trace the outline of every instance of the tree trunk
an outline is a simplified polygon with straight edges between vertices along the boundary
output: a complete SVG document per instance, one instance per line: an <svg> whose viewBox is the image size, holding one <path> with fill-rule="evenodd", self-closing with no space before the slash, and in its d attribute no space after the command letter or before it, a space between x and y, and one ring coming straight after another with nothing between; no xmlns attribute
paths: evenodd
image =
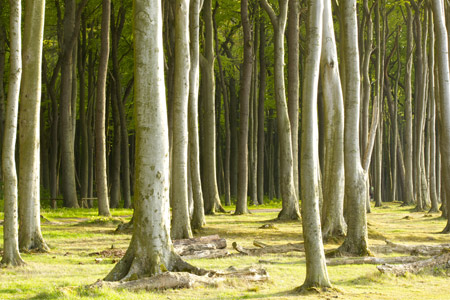
<svg viewBox="0 0 450 300"><path fill-rule="evenodd" d="M202 145L204 150L202 154L204 157L204 173L201 177L208 180L202 180L203 186L204 201L206 214L214 214L216 210L225 211L221 205L218 190L216 176L216 149L215 140L216 136L215 113L215 103L214 62L213 32L212 15L212 7L211 0L204 0L203 16L205 32L204 55L201 60L202 77L204 85L203 88L204 93L202 95L204 103L203 134L204 141Z"/></svg>
<svg viewBox="0 0 450 300"><path fill-rule="evenodd" d="M105 129L106 115L105 111L106 101L106 97L105 93L106 89L106 82L109 53L109 41L110 15L111 4L110 0L103 0L102 5L101 44L97 85L97 93L95 118L96 164L95 174L96 178L98 205L99 215L104 216L110 216L108 193L106 165L106 144Z"/></svg>
<svg viewBox="0 0 450 300"><path fill-rule="evenodd" d="M244 214L249 213L247 206L248 182L248 148L249 116L250 94L252 76L253 58L252 59L253 52L251 40L251 28L248 15L248 0L241 0L241 20L243 28L244 40L244 58L242 75L241 80L240 98L239 141L238 168L238 190L235 215Z"/></svg>
<svg viewBox="0 0 450 300"><path fill-rule="evenodd" d="M18 235L17 197L18 192L15 156L17 125L20 90L22 71L21 26L21 1L10 0L10 67L8 93L7 106L5 112L4 135L2 147L2 171L4 187L4 213L3 236L3 255L1 263L3 265L19 266L25 263L22 259L19 252Z"/></svg>
<svg viewBox="0 0 450 300"><path fill-rule="evenodd" d="M201 0L191 0L190 5L189 18L190 40L190 53L191 63L189 78L188 122L189 130L189 154L190 172L193 192L194 210L191 222L192 229L200 229L205 225L204 206L201 180L200 173L199 144L198 127L198 102L199 80L199 15L201 7Z"/></svg>
<svg viewBox="0 0 450 300"><path fill-rule="evenodd" d="M410 5L406 4L407 12L407 37L406 58L407 60L405 74L405 112L404 110L405 118L405 130L404 135L405 145L404 149L405 153L405 189L404 204L408 205L412 204L414 200L413 177L412 151L413 147L412 130L412 93L411 82L412 74L413 52L413 19Z"/></svg>
<svg viewBox="0 0 450 300"><path fill-rule="evenodd" d="M299 125L298 126L299 119L299 6L300 2L296 0L289 0L288 9L287 42L288 48L288 110L291 129L292 148L293 158L293 164L294 184L297 197L300 195L299 184L299 163L298 165L299 151L298 139Z"/></svg>
<svg viewBox="0 0 450 300"><path fill-rule="evenodd" d="M439 100L440 134L440 145L443 182L448 182L450 174L450 84L449 67L448 44L448 35L445 25L444 10L443 12L442 2L438 0L432 0L432 5L434 21L434 25L436 40L436 51L438 70L439 74L438 78L439 82ZM450 201L446 197L447 207L447 217L448 221L443 233L450 233ZM445 191L445 195L450 195L450 185L446 184L442 184Z"/></svg>
<svg viewBox="0 0 450 300"><path fill-rule="evenodd" d="M326 35L322 38L324 31L328 31L330 21L325 21L323 17L324 11L324 1L309 1L308 7L309 13L308 27L309 45L309 50L306 59L303 89L302 114L301 164L302 208L302 222L306 261L306 276L304 284L299 289L306 290L313 287L324 288L331 287L327 271L321 231L319 204L319 177L320 168L319 164L318 143L317 100L321 58L321 51L322 43L325 39L329 39L331 35ZM336 66L333 70L337 70L337 61L330 57L326 57L328 67L332 68L335 64ZM328 8L326 19L331 17L331 4ZM324 80L331 80L327 76L326 70ZM325 24L328 28L322 31ZM330 53L324 53L324 56ZM339 77L338 73L335 74Z"/></svg>
<svg viewBox="0 0 450 300"><path fill-rule="evenodd" d="M264 119L264 106L266 83L266 63L265 52L266 42L265 23L261 17L260 26L260 35L259 58L260 69L259 74L259 83L258 117L258 164L257 169L258 175L257 179L258 181L257 185L258 203L263 205L264 201L264 165L265 155L264 151L265 147L265 137L264 128L265 124Z"/></svg>
<svg viewBox="0 0 450 300"><path fill-rule="evenodd" d="M170 236L169 179L169 147L166 102L164 80L164 59L163 54L161 2L157 1L134 0L133 20L134 24L135 82L135 90L134 94L135 104L136 156L136 191L133 235L128 249L124 257L104 279L108 281L118 281L160 274L165 271L186 270L198 271L198 269L186 263L175 253Z"/></svg>
<svg viewBox="0 0 450 300"><path fill-rule="evenodd" d="M344 108L342 91L339 73L337 52L334 31L331 7L330 1L325 1L324 6L322 45L321 66L322 73L321 80L323 93L325 138L325 153L323 179L323 195L322 224L322 232L324 240L333 237L344 236L346 233L346 224L343 215L344 194L345 190L344 171Z"/></svg>
<svg viewBox="0 0 450 300"><path fill-rule="evenodd" d="M295 189L293 167L293 158L291 130L285 94L284 71L284 34L286 25L287 13L287 0L280 0L280 14L277 16L267 0L260 0L263 7L269 16L274 29L274 88L277 111L277 121L280 157L280 166L279 171L280 187L282 202L282 209L278 216L279 220L295 220L300 218L299 209L299 205Z"/></svg>
<svg viewBox="0 0 450 300"><path fill-rule="evenodd" d="M173 118L178 121L173 123L172 166L171 172L172 198L172 212L171 235L172 239L192 238L192 234L188 208L188 114L189 82L190 59L189 46L189 0L176 0L175 5L175 46L174 61L173 104Z"/></svg>
<svg viewBox="0 0 450 300"><path fill-rule="evenodd" d="M349 208L347 212L348 230L346 238L344 242L338 250L341 253L349 253L352 255L365 256L369 254L366 212L366 199L367 195L366 180L366 174L361 165L359 142L359 123L360 101L360 84L359 61L357 34L356 5L356 0L346 0L341 3L344 22L343 21L344 51L345 55L343 61L345 68L345 86L344 101L345 109L344 142L345 184L345 195Z"/></svg>
<svg viewBox="0 0 450 300"><path fill-rule="evenodd" d="M62 57L60 93L60 125L59 138L61 149L61 186L65 207L78 207L75 178L74 134L73 121L74 118L72 104L72 89L73 79L72 77L74 65L73 58L73 53L79 32L80 22L77 18L82 8L87 1L83 0L77 10L75 0L65 0L64 25L64 38L62 47Z"/></svg>
<svg viewBox="0 0 450 300"><path fill-rule="evenodd" d="M40 149L39 127L40 120L42 60L42 51L44 24L45 1L33 0L27 0L25 6L23 48L23 73L20 93L19 122L20 131L19 136L19 187L18 187L20 203L19 210L20 219L19 238L19 249L26 251L34 250L39 251L48 251L49 249L42 236L40 225Z"/></svg>

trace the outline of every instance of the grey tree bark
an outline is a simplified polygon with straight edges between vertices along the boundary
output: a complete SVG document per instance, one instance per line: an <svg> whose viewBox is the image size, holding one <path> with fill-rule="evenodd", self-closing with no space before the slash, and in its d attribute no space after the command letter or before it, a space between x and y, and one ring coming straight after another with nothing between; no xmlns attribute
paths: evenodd
<svg viewBox="0 0 450 300"><path fill-rule="evenodd" d="M203 134L204 141L202 145L203 149L202 154L204 161L202 178L208 178L202 181L205 209L205 214L213 214L217 211L224 211L220 201L217 184L216 173L216 141L215 100L214 58L213 35L212 12L212 5L211 0L205 0L203 7L203 15L205 35L204 50L204 56L201 56L200 63L202 73L203 91L202 95L204 103Z"/></svg>
<svg viewBox="0 0 450 300"><path fill-rule="evenodd" d="M190 52L191 64L189 78L188 122L189 124L189 154L190 172L193 194L194 210L191 222L192 229L200 229L206 224L205 220L202 187L200 172L199 144L198 127L198 103L199 81L199 16L201 8L201 0L190 0L189 17L190 39Z"/></svg>
<svg viewBox="0 0 450 300"><path fill-rule="evenodd" d="M443 182L448 182L450 174L450 84L448 33L445 24L444 10L441 0L432 0L432 4L436 42L436 54L438 73L439 95L440 129L440 143L442 176ZM448 222L442 233L450 233L450 202L447 197L447 216ZM446 195L450 195L450 185L446 184L442 184Z"/></svg>
<svg viewBox="0 0 450 300"><path fill-rule="evenodd" d="M162 31L161 1L135 0L133 18L134 29L135 77L135 109L136 149L135 206L133 234L129 247L125 255L106 277L106 281L115 281L124 280L159 274L167 270L172 271L197 270L186 263L175 253L170 236L169 183L169 148L167 114L164 78L164 67Z"/></svg>
<svg viewBox="0 0 450 300"><path fill-rule="evenodd" d="M252 31L248 15L248 0L241 0L241 20L243 28L244 40L244 58L242 75L241 80L240 98L239 141L238 164L238 177L237 198L235 215L244 214L249 213L247 206L248 182L248 156L249 114L250 96L253 62L252 54L253 55L251 32Z"/></svg>
<svg viewBox="0 0 450 300"><path fill-rule="evenodd" d="M19 218L20 222L19 235L19 249L26 251L34 250L37 251L48 251L49 249L43 238L40 227L40 120L42 61L42 52L44 23L45 1L41 0L27 0L25 6L23 48L23 66L22 81L20 93L19 118L19 125L20 129L19 136Z"/></svg>
<svg viewBox="0 0 450 300"><path fill-rule="evenodd" d="M96 179L99 215L104 216L110 216L108 190L106 168L106 139L105 135L106 109L106 97L105 93L106 89L106 82L109 54L109 37L111 9L111 0L102 0L101 42L97 86L96 112L95 115L95 128L96 158L95 171Z"/></svg>
<svg viewBox="0 0 450 300"><path fill-rule="evenodd" d="M2 148L2 171L4 187L4 213L3 236L3 255L1 265L19 266L25 263L22 259L19 252L17 202L18 198L17 175L15 159L15 155L19 99L22 71L21 23L22 13L20 1L10 0L10 67L8 93L8 97L6 105L5 114L4 132Z"/></svg>
<svg viewBox="0 0 450 300"><path fill-rule="evenodd" d="M176 239L192 238L192 233L188 208L188 110L189 88L190 59L189 44L189 0L176 0L175 5L175 49L174 58L173 107L173 136L171 176L172 194L172 209L171 238Z"/></svg>
<svg viewBox="0 0 450 300"><path fill-rule="evenodd" d="M295 189L293 167L293 158L291 129L287 106L285 93L284 70L284 34L286 25L288 0L279 0L279 13L278 17L270 4L265 0L260 0L261 5L266 11L270 19L274 29L274 75L275 95L277 110L277 125L279 141L280 159L280 186L282 202L282 209L278 216L279 220L294 220L300 218L299 205Z"/></svg>
<svg viewBox="0 0 450 300"><path fill-rule="evenodd" d="M292 149L293 157L293 164L294 184L297 197L300 195L299 184L299 167L298 160L299 156L298 153L299 147L298 143L299 119L299 8L300 2L297 0L289 0L288 7L287 43L288 47L288 111L291 128Z"/></svg>
<svg viewBox="0 0 450 300"><path fill-rule="evenodd" d="M259 74L259 87L258 120L258 164L257 168L258 176L257 181L258 179L258 192L257 190L259 204L264 204L264 175L265 145L265 136L264 129L265 125L264 120L264 105L266 85L266 71L267 73L265 52L266 42L265 23L261 17L260 26L260 35L259 58L260 69Z"/></svg>
<svg viewBox="0 0 450 300"><path fill-rule="evenodd" d="M321 57L322 39L324 24L323 16L324 10L324 4L322 0L317 1L309 0L308 5L309 14L308 21L308 41L309 45L308 53L305 64L305 75L303 87L302 116L301 155L302 217L302 222L306 262L306 277L304 282L300 289L305 290L313 287L324 288L331 287L327 272L326 263L322 239L319 206L319 177L320 168L319 164L318 141L317 99ZM330 4L329 8L331 8L331 0L325 0ZM330 63L329 57L327 57L328 63ZM333 60L330 65L334 65ZM337 70L337 61L335 69ZM331 9L329 12L331 17Z"/></svg>
<svg viewBox="0 0 450 300"><path fill-rule="evenodd" d="M343 45L345 54L343 60L345 69L344 94L345 115L344 132L344 156L345 178L345 196L348 204L347 219L348 229L346 238L344 242L338 249L338 254L343 254L348 253L352 255L366 256L369 252L368 245L368 238L366 214L366 199L367 195L366 180L367 175L362 168L361 161L359 141L359 123L360 101L360 79L357 26L356 9L356 0L346 0L341 2L343 18Z"/></svg>
<svg viewBox="0 0 450 300"><path fill-rule="evenodd" d="M331 4L329 0L324 1L323 17L322 50L320 61L321 73L322 73L321 80L323 95L325 139L325 146L323 182L322 234L324 240L333 237L345 236L347 228L343 214L345 186L344 155L344 108L342 90L339 72Z"/></svg>

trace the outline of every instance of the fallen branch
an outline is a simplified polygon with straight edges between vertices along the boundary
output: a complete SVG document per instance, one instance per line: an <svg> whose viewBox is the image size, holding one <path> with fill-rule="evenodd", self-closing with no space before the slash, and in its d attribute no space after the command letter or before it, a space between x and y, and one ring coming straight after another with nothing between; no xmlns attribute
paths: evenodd
<svg viewBox="0 0 450 300"><path fill-rule="evenodd" d="M254 245L259 248L245 248L239 245L234 241L232 245L235 250L242 254L252 256L260 256L266 254L273 253L277 253L300 252L304 252L304 247L303 243L299 243L293 244L290 243L282 245L268 245L258 241L254 241Z"/></svg>
<svg viewBox="0 0 450 300"><path fill-rule="evenodd" d="M440 255L435 256L429 259L424 260L416 262L399 265L386 264L378 266L377 265L377 269L382 273L389 273L394 274L397 276L404 276L407 272L412 274L416 274L425 269L436 268L434 267L450 268L450 253L447 252Z"/></svg>
<svg viewBox="0 0 450 300"><path fill-rule="evenodd" d="M420 257L414 256L403 256L399 257L363 257L345 258L327 259L327 266L347 265L352 264L400 264L416 262L425 259Z"/></svg>
<svg viewBox="0 0 450 300"><path fill-rule="evenodd" d="M439 255L442 251L446 249L450 249L450 244L426 245L408 245L395 243L388 240L386 240L386 245L384 246L372 247L372 250L379 253L391 253L393 252L419 256L432 256Z"/></svg>

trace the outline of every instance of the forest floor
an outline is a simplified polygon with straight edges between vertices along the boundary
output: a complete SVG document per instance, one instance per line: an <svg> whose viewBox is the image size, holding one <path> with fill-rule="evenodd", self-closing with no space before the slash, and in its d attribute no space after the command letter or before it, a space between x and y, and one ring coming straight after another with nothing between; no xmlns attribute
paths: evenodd
<svg viewBox="0 0 450 300"><path fill-rule="evenodd" d="M380 274L375 265L356 265L328 266L328 273L336 291L299 295L291 291L302 284L305 276L305 257L303 252L293 252L286 254L270 254L260 257L232 255L226 258L189 260L192 264L206 269L223 270L231 266L238 268L253 266L260 266L268 271L270 278L269 282L255 283L237 279L230 279L222 283L217 287L199 287L191 289L142 292L137 293L104 289L86 289L85 286L105 277L119 258L98 254L105 250L126 250L130 239L128 234L113 234L117 224L130 218L131 210L120 209L112 210L113 218L98 218L94 209L60 209L41 211L44 217L42 225L43 236L51 248L51 252L26 254L21 255L27 263L25 267L0 269L0 299L184 299L222 299L226 300L237 299L409 299L450 299L448 288L450 281L450 274L435 275L430 272L402 277ZM372 209L372 213L368 215L370 246L383 245L385 239L404 244L431 244L450 243L450 235L437 234L445 227L446 222L436 214L430 214L423 212L413 212L413 207L400 207L399 203L384 203L384 207ZM236 254L231 245L234 241L244 247L253 248L253 241L258 240L268 244L302 243L302 228L300 222L271 223L270 229L259 229L262 225L270 223L277 215L276 209L271 208L267 210L256 210L251 215L237 216L229 214L220 214L213 216L207 216L207 226L195 236L217 234L226 239L230 254ZM325 245L327 250L336 248L338 243L329 243ZM388 256L397 256L400 254L388 254ZM116 251L108 251L111 255ZM261 259L267 263L260 263Z"/></svg>

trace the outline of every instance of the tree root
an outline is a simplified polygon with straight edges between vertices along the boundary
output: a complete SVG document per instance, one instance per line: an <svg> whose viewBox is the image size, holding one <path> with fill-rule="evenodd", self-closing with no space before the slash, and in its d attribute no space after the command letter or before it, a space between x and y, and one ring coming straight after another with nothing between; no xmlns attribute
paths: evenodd
<svg viewBox="0 0 450 300"><path fill-rule="evenodd" d="M166 272L152 276L135 280L114 282L100 280L91 285L87 286L87 288L101 288L105 287L113 289L125 289L130 291L149 290L179 289L184 288L190 288L198 286L209 286L216 287L219 283L223 282L228 278L237 278L253 282L266 281L270 278L265 269L257 269L249 267L241 270L237 270L232 267L225 271L211 271L202 276L189 273L190 272Z"/></svg>

